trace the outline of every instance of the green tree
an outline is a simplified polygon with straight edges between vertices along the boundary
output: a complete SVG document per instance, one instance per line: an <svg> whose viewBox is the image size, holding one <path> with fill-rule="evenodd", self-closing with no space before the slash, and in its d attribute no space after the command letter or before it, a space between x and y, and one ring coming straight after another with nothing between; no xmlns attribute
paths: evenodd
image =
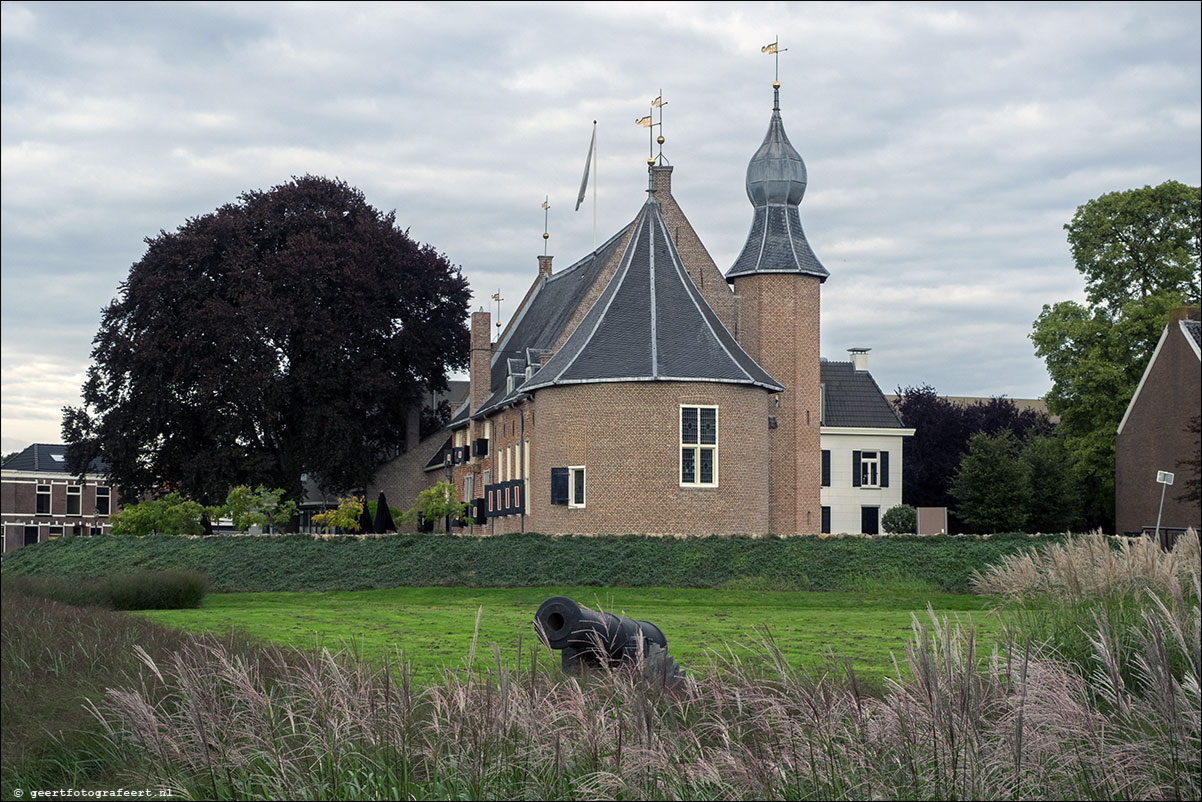
<svg viewBox="0 0 1202 802"><path fill-rule="evenodd" d="M1115 310L1129 302L1165 292L1196 304L1199 300L1198 274L1200 225L1202 221L1202 188L1188 186L1175 181L1168 181L1158 186L1108 193L1079 207L1071 222L1065 225L1075 265L1085 277L1087 297L1091 306Z"/></svg>
<svg viewBox="0 0 1202 802"><path fill-rule="evenodd" d="M957 502L956 515L976 533L1022 531L1027 517L1026 501L1029 488L1027 468L1021 460L1017 459L1018 443L1012 432L1004 430L995 435L977 433L970 438L967 452L963 455L950 492Z"/></svg>
<svg viewBox="0 0 1202 802"><path fill-rule="evenodd" d="M178 493L172 492L159 499L148 500L125 506L111 516L111 534L116 535L144 536L154 534L187 535L199 535L203 533L202 517L208 510L197 502L186 499Z"/></svg>
<svg viewBox="0 0 1202 802"><path fill-rule="evenodd" d="M407 525L416 523L419 514L425 521L435 521L449 517L453 519L461 518L467 514L469 504L458 500L458 487L445 481L440 481L433 486L420 492L416 504L402 516Z"/></svg>
<svg viewBox="0 0 1202 802"><path fill-rule="evenodd" d="M280 488L268 490L261 484L254 491L244 485L232 489L219 512L222 517L230 516L235 530L246 531L255 525L265 528L269 526L279 529L285 529L297 513L297 505L293 500L282 501L285 491Z"/></svg>
<svg viewBox="0 0 1202 802"><path fill-rule="evenodd" d="M363 509L363 505L360 499L353 497L339 498L339 505L336 509L313 515L313 523L324 528L353 533L360 532L360 517Z"/></svg>
<svg viewBox="0 0 1202 802"><path fill-rule="evenodd" d="M1026 527L1028 531L1061 532L1080 529L1082 522L1082 505L1079 484L1065 443L1057 436L1040 436L1029 439L1023 446L1019 456L1029 480L1029 488L1026 500Z"/></svg>
<svg viewBox="0 0 1202 802"><path fill-rule="evenodd" d="M1087 304L1066 301L1044 306L1030 334L1037 355L1043 358L1053 385L1046 397L1051 412L1061 417L1058 430L1082 486L1087 525L1112 527L1114 508L1114 440L1118 424L1162 332L1169 309L1199 300L1199 228L1202 217L1202 188L1167 182L1161 186L1110 193L1079 207L1071 222L1065 226L1076 267L1085 277Z"/></svg>

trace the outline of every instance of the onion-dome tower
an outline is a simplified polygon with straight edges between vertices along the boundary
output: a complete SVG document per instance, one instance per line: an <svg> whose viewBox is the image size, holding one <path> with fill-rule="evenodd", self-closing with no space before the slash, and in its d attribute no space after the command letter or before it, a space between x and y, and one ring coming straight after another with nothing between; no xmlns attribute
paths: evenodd
<svg viewBox="0 0 1202 802"><path fill-rule="evenodd" d="M785 133L779 103L780 82L774 82L774 106L766 137L747 167L746 190L754 209L752 225L743 249L726 275L740 301L739 343L758 364L787 388L775 399L776 427L771 431L770 502L770 529L775 533L819 532L821 526L820 359L819 345L820 287L829 274L814 254L802 229L798 207L807 188L807 169Z"/></svg>

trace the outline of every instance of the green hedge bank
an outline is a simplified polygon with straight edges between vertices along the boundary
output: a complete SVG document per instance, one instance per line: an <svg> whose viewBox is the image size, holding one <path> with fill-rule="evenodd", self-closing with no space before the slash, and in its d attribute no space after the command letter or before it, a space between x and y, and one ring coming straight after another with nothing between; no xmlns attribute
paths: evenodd
<svg viewBox="0 0 1202 802"><path fill-rule="evenodd" d="M530 587L539 586L714 587L787 590L847 590L863 577L916 579L948 592L968 592L971 574L1005 555L1060 538L1018 535L970 536L791 537L785 538L719 537L662 538L635 535L582 537L523 534L488 537L464 537L433 534L408 534L378 537L314 538L306 535L223 537L67 537L18 549L4 557L3 574L84 577L152 570L198 571L210 577L210 592L346 590L406 586Z"/></svg>

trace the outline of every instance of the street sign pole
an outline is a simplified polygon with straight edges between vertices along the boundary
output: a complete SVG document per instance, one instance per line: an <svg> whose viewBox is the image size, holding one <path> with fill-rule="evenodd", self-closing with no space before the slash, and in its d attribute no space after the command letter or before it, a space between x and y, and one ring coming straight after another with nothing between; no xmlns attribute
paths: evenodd
<svg viewBox="0 0 1202 802"><path fill-rule="evenodd" d="M1163 509L1163 503L1166 491L1168 486L1173 484L1174 478L1174 474L1170 472L1158 471L1157 476L1157 482L1162 485L1162 491L1155 533L1156 543L1161 544L1159 533Z"/></svg>

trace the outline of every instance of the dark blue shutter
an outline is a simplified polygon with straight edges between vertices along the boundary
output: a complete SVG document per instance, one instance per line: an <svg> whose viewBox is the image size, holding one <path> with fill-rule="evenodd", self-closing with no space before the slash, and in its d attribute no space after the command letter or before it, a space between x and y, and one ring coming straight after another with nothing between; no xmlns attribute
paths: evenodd
<svg viewBox="0 0 1202 802"><path fill-rule="evenodd" d="M474 499L474 516L476 525L481 525L486 522L487 516L486 500L483 498Z"/></svg>
<svg viewBox="0 0 1202 802"><path fill-rule="evenodd" d="M522 513L525 511L523 495L523 480L514 480L514 509L515 513Z"/></svg>
<svg viewBox="0 0 1202 802"><path fill-rule="evenodd" d="M880 486L883 488L889 486L889 453L886 451L880 451Z"/></svg>
<svg viewBox="0 0 1202 802"><path fill-rule="evenodd" d="M821 479L821 487L831 487L831 454L830 450L822 450Z"/></svg>
<svg viewBox="0 0 1202 802"><path fill-rule="evenodd" d="M551 468L551 503L554 505L567 505L569 497L568 485L569 483L568 468Z"/></svg>
<svg viewBox="0 0 1202 802"><path fill-rule="evenodd" d="M855 488L861 486L861 451L852 451L852 484Z"/></svg>

